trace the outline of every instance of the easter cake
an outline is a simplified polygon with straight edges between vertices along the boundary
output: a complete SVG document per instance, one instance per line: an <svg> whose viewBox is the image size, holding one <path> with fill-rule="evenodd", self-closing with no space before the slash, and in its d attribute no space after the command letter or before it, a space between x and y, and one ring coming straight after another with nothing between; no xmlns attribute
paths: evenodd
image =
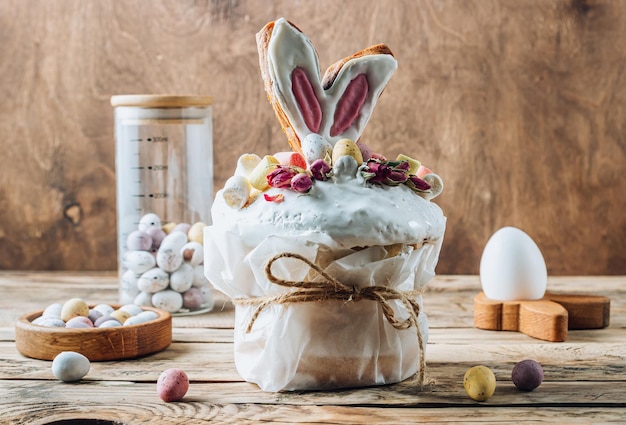
<svg viewBox="0 0 626 425"><path fill-rule="evenodd" d="M266 25L257 35L261 72L268 98L293 150L269 155L242 154L234 174L217 194L212 208L212 225L205 228L205 276L218 289L231 297L236 306L235 341L235 364L242 377L268 391L351 387L399 382L419 372L423 378L424 354L428 330L427 317L421 309L421 290L433 276L444 236L446 219L439 207L430 201L442 191L442 180L417 160L402 154L392 161L368 148L360 138L378 99L398 65L387 45L378 44L335 63L321 78L317 55L311 42L298 28L283 18Z"/></svg>

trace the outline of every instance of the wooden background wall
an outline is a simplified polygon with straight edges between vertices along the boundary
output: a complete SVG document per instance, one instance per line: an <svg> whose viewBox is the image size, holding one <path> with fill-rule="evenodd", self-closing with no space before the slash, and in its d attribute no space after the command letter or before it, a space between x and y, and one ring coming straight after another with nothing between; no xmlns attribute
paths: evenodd
<svg viewBox="0 0 626 425"><path fill-rule="evenodd" d="M323 69L338 59L379 41L389 44L399 61L399 68L379 102L362 140L391 157L402 152L419 158L444 178L446 189L437 200L449 218L438 274L476 273L484 244L493 232L506 224L520 227L535 239L545 256L550 274L626 274L626 1L542 0L366 0L238 0L0 0L0 269L107 270L116 269L115 188L113 118L109 100L112 94L155 93L201 94L214 96L215 185L219 188L232 173L237 156L245 152L267 154L288 147L262 89L254 35L267 22L283 15L297 24L316 44Z"/></svg>

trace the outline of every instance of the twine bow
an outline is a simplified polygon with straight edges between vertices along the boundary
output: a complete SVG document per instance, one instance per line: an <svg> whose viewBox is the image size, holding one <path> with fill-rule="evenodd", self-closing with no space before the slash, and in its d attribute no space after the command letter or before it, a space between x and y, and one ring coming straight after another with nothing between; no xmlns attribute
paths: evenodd
<svg viewBox="0 0 626 425"><path fill-rule="evenodd" d="M395 329L402 330L415 326L419 345L419 381L423 386L425 377L425 359L423 347L423 337L417 322L420 307L413 297L422 293L421 291L400 291L384 286L370 286L362 288L346 285L327 273L320 267L299 254L287 252L283 252L272 257L265 266L265 275L271 283L295 290L273 296L250 298L239 298L232 300L237 305L253 305L258 306L252 315L246 328L246 333L251 332L254 324L261 312L269 305L331 300L358 301L369 300L378 302L386 319ZM279 278L272 273L272 264L282 258L293 258L306 264L325 279L315 281L292 281ZM398 299L409 315L405 320L398 320L389 301Z"/></svg>

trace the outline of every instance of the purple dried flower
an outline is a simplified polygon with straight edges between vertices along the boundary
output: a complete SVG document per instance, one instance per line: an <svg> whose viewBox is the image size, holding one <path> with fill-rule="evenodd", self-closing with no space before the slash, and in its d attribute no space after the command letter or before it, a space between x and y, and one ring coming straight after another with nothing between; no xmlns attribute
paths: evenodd
<svg viewBox="0 0 626 425"><path fill-rule="evenodd" d="M394 168L392 168L389 173L387 177L383 182L388 185L395 186L406 182L409 177L407 173L403 170L399 170Z"/></svg>
<svg viewBox="0 0 626 425"><path fill-rule="evenodd" d="M332 170L330 165L322 159L316 159L310 166L310 171L314 179L321 181L324 181L328 179Z"/></svg>
<svg viewBox="0 0 626 425"><path fill-rule="evenodd" d="M295 192L305 193L309 192L313 184L313 180L308 174L304 173L299 173L291 179L291 187Z"/></svg>
<svg viewBox="0 0 626 425"><path fill-rule="evenodd" d="M367 163L365 167L362 172L363 177L368 181L372 183L383 183L389 176L392 170L386 164L379 160L375 159L370 159Z"/></svg>
<svg viewBox="0 0 626 425"><path fill-rule="evenodd" d="M425 192L431 189L431 186L425 181L418 177L414 175L411 175L406 182L407 186L408 186L413 190L417 192Z"/></svg>
<svg viewBox="0 0 626 425"><path fill-rule="evenodd" d="M271 187L282 188L286 188L290 187L292 178L298 174L293 168L286 166L279 166L267 175L267 182Z"/></svg>

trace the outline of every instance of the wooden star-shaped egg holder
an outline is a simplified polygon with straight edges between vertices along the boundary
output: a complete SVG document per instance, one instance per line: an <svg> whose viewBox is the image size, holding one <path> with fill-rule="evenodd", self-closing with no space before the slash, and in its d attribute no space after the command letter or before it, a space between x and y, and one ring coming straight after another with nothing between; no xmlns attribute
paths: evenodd
<svg viewBox="0 0 626 425"><path fill-rule="evenodd" d="M517 331L538 339L554 342L562 342L566 340L568 335L568 330L595 329L605 328L609 325L610 309L610 301L609 297L599 296L546 293L542 299L536 300L510 301L500 301L487 298L482 291L474 299L474 326L480 329L504 331Z"/></svg>

